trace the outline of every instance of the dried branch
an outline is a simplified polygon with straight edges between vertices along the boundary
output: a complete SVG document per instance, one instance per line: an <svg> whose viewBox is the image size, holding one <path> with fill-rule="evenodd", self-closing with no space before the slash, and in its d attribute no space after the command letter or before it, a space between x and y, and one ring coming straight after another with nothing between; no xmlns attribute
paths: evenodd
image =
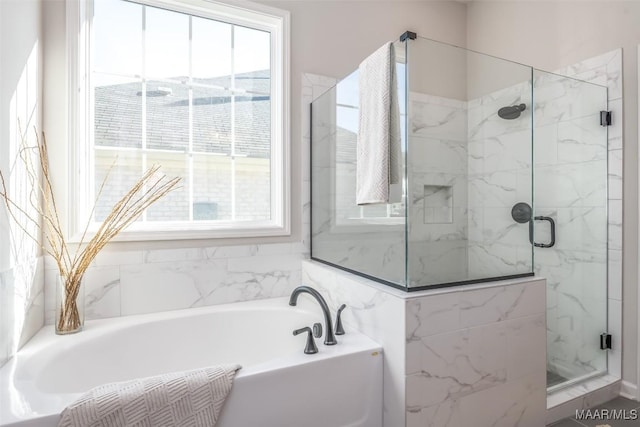
<svg viewBox="0 0 640 427"><path fill-rule="evenodd" d="M57 330L63 333L76 330L82 325L76 301L84 274L99 252L124 229L139 218L148 207L177 188L181 178L177 177L169 179L165 174L159 174L160 165L153 165L142 176L122 197L115 205L89 241L85 242L98 201L117 160L112 163L99 189L79 243L72 255L64 235L57 206L53 192L46 139L43 132L41 140L36 130L36 147L28 146L25 135L21 133L21 144L19 156L25 166L27 178L32 187L32 192L37 192L41 205L37 203L36 194L30 194L29 203L37 217L30 213L9 197L4 176L0 170L0 196L5 205L10 216L23 232L55 260L64 286L64 295L56 325ZM43 235L46 244L29 230L31 224ZM24 216L30 225L22 224L17 214ZM34 157L36 151L38 159L34 161Z"/></svg>

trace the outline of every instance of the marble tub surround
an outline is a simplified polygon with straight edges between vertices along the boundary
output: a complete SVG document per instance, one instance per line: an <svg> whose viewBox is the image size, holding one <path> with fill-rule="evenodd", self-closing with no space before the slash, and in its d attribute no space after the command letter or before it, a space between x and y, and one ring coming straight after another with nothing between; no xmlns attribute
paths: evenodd
<svg viewBox="0 0 640 427"><path fill-rule="evenodd" d="M87 320L147 313L284 296L288 295L300 282L300 262L308 253L303 244L293 243L158 250L105 252L100 254L85 275L85 316ZM55 266L48 256L45 260L45 302L46 324L52 324L54 312Z"/></svg>
<svg viewBox="0 0 640 427"><path fill-rule="evenodd" d="M385 349L385 386L384 425L390 427L411 426L518 425L536 427L544 425L546 408L545 279L531 278L406 293L313 261L303 261L303 283L316 287L324 294L333 311L343 302L349 307L342 313L346 328L363 332L382 344Z"/></svg>

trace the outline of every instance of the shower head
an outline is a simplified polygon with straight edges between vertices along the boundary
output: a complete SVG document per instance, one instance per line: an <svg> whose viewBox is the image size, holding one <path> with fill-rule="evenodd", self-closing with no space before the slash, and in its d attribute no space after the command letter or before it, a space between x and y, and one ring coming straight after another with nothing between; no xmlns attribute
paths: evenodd
<svg viewBox="0 0 640 427"><path fill-rule="evenodd" d="M510 120L518 118L522 114L520 113L526 109L526 106L523 102L522 104L511 106L500 108L498 112L499 117L505 119Z"/></svg>

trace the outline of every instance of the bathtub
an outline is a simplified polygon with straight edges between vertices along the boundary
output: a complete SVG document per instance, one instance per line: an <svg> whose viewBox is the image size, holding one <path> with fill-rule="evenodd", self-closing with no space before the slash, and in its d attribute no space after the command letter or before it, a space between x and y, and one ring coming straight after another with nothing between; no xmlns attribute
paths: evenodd
<svg viewBox="0 0 640 427"><path fill-rule="evenodd" d="M280 298L85 322L85 330L75 335L55 336L52 325L44 327L0 371L0 426L41 427L56 426L62 410L90 388L101 384L226 363L238 363L243 366L237 375L216 427L382 427L382 351L379 345L362 334L348 331L346 335L337 337L338 345L326 346L317 338L318 353L310 356L303 353L306 334L292 336L293 329L311 325L323 319L318 305L307 295L300 295L298 307L289 307L287 298Z"/></svg>

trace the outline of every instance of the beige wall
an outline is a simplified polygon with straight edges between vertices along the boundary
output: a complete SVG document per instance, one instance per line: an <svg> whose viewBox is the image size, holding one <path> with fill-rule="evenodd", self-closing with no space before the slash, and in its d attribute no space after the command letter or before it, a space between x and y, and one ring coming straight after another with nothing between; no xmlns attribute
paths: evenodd
<svg viewBox="0 0 640 427"><path fill-rule="evenodd" d="M623 295L623 375L625 380L637 385L637 348L638 218L638 91L637 46L640 42L640 2L624 1L581 1L533 2L529 1L507 2L482 1L469 3L467 15L467 47L476 50L524 63L546 70L554 70L609 51L623 47L624 111L624 180Z"/></svg>

